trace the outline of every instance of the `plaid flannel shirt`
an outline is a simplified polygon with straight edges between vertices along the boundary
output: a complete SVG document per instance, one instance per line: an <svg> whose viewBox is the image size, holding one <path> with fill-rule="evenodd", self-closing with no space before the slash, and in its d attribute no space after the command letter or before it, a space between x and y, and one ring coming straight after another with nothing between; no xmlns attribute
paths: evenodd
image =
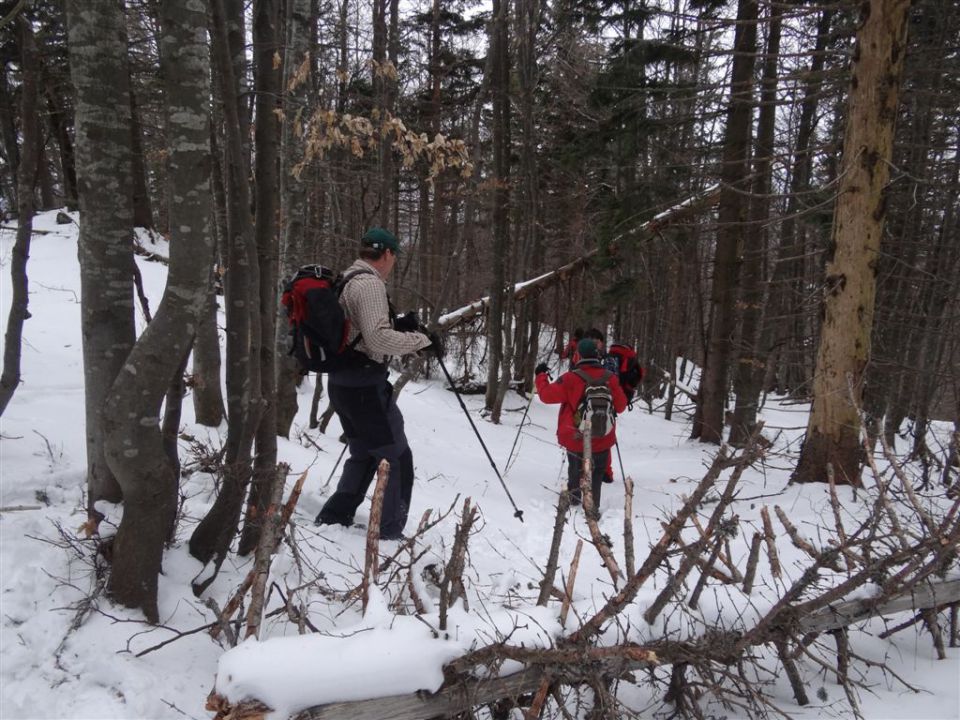
<svg viewBox="0 0 960 720"><path fill-rule="evenodd" d="M400 332L393 329L390 317L385 283L373 267L359 258L344 272L344 276L359 271L366 271L356 275L346 284L340 297L340 302L350 323L349 342L362 335L355 348L376 362L385 363L390 356L400 356L416 352L429 346L431 341L425 334L418 332Z"/></svg>

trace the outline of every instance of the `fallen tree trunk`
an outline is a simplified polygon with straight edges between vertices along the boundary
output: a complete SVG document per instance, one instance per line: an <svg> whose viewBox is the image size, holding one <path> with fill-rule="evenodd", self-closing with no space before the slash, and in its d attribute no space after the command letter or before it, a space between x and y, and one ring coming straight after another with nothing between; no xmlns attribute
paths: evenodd
<svg viewBox="0 0 960 720"><path fill-rule="evenodd" d="M612 240L609 246L611 252L615 252L618 243L630 235L649 236L681 220L717 204L720 192L719 185L713 185L702 192L666 210L640 226L618 236ZM599 253L599 248L595 248L582 256L562 266L533 279L519 282L513 286L513 296L516 301L536 295L586 267L590 260ZM447 331L485 312L490 304L490 296L485 296L469 304L441 316L438 320L436 329Z"/></svg>
<svg viewBox="0 0 960 720"><path fill-rule="evenodd" d="M620 677L639 668L685 662L695 659L731 661L725 654L735 645L733 633L729 643L723 641L715 634L702 642L660 642L644 647L633 645L582 648L572 647L539 650L508 646L491 646L487 651L500 660L513 660L526 663L527 667L519 672L504 676L482 679L459 675L435 693L421 692L356 701L331 703L303 709L292 720L426 720L430 718L455 716L479 705L536 692L546 677L552 682L572 684L586 682L590 676ZM762 644L784 629L801 634L826 632L875 617L885 616L908 610L920 610L940 607L960 601L960 579L916 586L906 592L881 600L866 598L842 602L796 619L790 628L782 628L775 624L758 642ZM207 708L218 712L215 720L261 720L270 711L258 701L247 701L232 705L212 693Z"/></svg>

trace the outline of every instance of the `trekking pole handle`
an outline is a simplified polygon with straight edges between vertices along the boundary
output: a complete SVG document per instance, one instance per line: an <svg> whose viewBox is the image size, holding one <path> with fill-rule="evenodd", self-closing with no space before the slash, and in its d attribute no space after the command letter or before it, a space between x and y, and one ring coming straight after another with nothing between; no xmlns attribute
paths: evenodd
<svg viewBox="0 0 960 720"><path fill-rule="evenodd" d="M436 357L437 361L452 389L484 451L488 460L503 488L515 511L513 515L523 522L523 511L518 508L511 495L500 473L467 408L448 370L440 357Z"/></svg>

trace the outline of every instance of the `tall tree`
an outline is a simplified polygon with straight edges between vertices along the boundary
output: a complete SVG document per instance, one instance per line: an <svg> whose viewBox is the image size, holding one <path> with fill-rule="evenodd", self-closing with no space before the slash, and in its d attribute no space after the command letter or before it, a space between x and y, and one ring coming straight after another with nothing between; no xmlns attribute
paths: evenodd
<svg viewBox="0 0 960 720"><path fill-rule="evenodd" d="M858 485L863 457L858 410L866 365L869 359L876 287L875 272L886 213L885 190L889 177L903 63L906 45L910 0L871 0L863 3L851 66L851 80L839 186L832 231L834 253L826 268L824 322L818 350L813 387L813 404L794 482L826 481L830 465L838 482Z"/></svg>
<svg viewBox="0 0 960 720"><path fill-rule="evenodd" d="M782 10L776 5L770 5L767 35L767 45L763 63L760 107L754 157L752 192L749 209L749 223L743 233L743 260L740 304L741 310L740 339L733 374L736 399L730 436L730 445L741 446L747 441L756 422L760 395L765 374L761 353L759 333L765 297L762 280L767 243L767 220L769 215L772 184L772 166L774 153L777 83Z"/></svg>
<svg viewBox="0 0 960 720"><path fill-rule="evenodd" d="M724 136L718 223L711 289L709 338L700 386L699 402L692 435L703 442L720 443L723 435L729 377L729 368L736 325L736 304L739 275L740 235L744 230L748 206L744 192L748 188L749 168L748 162L753 108L753 71L755 62L758 9L757 0L739 0L729 101Z"/></svg>
<svg viewBox="0 0 960 720"><path fill-rule="evenodd" d="M131 128L127 62L127 41L122 7L117 3L68 0L67 7L71 75L76 95L75 124L79 206L81 218L78 251L81 273L81 322L84 374L87 459L88 510L95 515L94 504L100 500L120 502L123 490L105 461L102 411L105 398L135 341L133 294L133 222Z"/></svg>
<svg viewBox="0 0 960 720"><path fill-rule="evenodd" d="M259 269L260 358L255 371L259 371L263 407L256 436L256 451L247 513L239 548L240 554L247 554L255 548L259 540L261 524L270 501L270 490L275 479L277 462L277 442L276 321L279 307L278 276L279 235L278 228L279 192L280 126L278 112L281 108L282 72L281 0L258 0L254 6L253 31L256 51L255 56L256 117L255 132L256 183L255 192L256 211L255 222L256 245Z"/></svg>
<svg viewBox="0 0 960 720"><path fill-rule="evenodd" d="M190 553L204 564L213 562L213 568L204 568L193 583L194 592L199 595L215 578L235 536L251 472L252 446L262 409L259 347L261 343L259 265L253 224L250 217L251 199L248 157L244 131L248 126L237 73L242 53L234 44L242 42L243 6L231 1L227 13L225 0L212 0L211 31L215 73L219 76L225 132L224 157L227 215L225 303L226 307L226 371L228 430L224 456L224 479L214 504L195 529L189 541Z"/></svg>
<svg viewBox="0 0 960 720"><path fill-rule="evenodd" d="M510 330L510 319L507 314L506 284L510 242L509 214L510 150L510 110L509 91L510 69L508 38L509 34L509 0L494 0L491 27L492 80L493 108L492 131L493 155L492 195L493 269L490 293L491 298L488 325L488 373L485 403L494 423L499 423L501 409L506 386L501 393L500 383L503 377L509 378L509 371L501 372L501 363L509 363L510 358L504 351L504 337Z"/></svg>
<svg viewBox="0 0 960 720"><path fill-rule="evenodd" d="M288 0L285 21L286 37L283 74L283 120L281 134L281 165L279 174L281 231L279 272L281 277L292 277L297 267L306 261L308 200L306 179L303 175L303 168L298 167L304 156L305 129L310 109L309 103L314 79L311 70L315 53L310 41L310 0ZM287 438L298 408L296 387L302 378L294 358L282 351L277 357L277 434ZM284 322L277 329L276 347L286 349L288 328Z"/></svg>
<svg viewBox="0 0 960 720"><path fill-rule="evenodd" d="M163 0L161 7L161 62L167 111L168 201L176 204L176 222L171 223L169 269L166 288L157 313L138 340L111 389L105 407L106 457L124 493L123 515L113 546L113 564L108 588L115 599L125 605L141 608L150 622L158 622L157 589L164 543L170 537L177 506L178 472L165 450L160 425L160 408L172 377L180 372L193 340L193 332L207 300L207 290L214 246L211 222L209 127L209 56L206 39L206 14L201 6L189 0Z"/></svg>
<svg viewBox="0 0 960 720"><path fill-rule="evenodd" d="M29 296L27 268L35 209L35 187L40 159L40 125L38 111L38 53L30 20L21 14L16 21L19 40L21 65L20 112L22 131L22 145L18 153L19 161L16 168L18 211L18 228L11 259L12 297L4 339L3 365L0 377L0 417L6 408L21 380L21 357L23 324L29 316L28 309Z"/></svg>

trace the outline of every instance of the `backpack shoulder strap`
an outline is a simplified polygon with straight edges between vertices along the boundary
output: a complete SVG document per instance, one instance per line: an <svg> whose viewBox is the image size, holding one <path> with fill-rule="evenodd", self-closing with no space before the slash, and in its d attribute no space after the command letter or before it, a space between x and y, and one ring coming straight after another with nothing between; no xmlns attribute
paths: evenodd
<svg viewBox="0 0 960 720"><path fill-rule="evenodd" d="M335 283L338 294L342 293L347 284L356 277L360 275L378 275L374 270L361 268L345 274Z"/></svg>
<svg viewBox="0 0 960 720"><path fill-rule="evenodd" d="M609 379L614 374L607 370L604 370L602 375L597 377L592 377L584 371L576 367L572 372L582 379L587 386L597 386L606 385Z"/></svg>
<svg viewBox="0 0 960 720"><path fill-rule="evenodd" d="M361 268L342 276L334 285L335 291L338 297L342 294L346 286L351 280L360 275L376 275L377 273L370 269ZM355 350L362 337L362 333L360 333L346 346L350 350Z"/></svg>

